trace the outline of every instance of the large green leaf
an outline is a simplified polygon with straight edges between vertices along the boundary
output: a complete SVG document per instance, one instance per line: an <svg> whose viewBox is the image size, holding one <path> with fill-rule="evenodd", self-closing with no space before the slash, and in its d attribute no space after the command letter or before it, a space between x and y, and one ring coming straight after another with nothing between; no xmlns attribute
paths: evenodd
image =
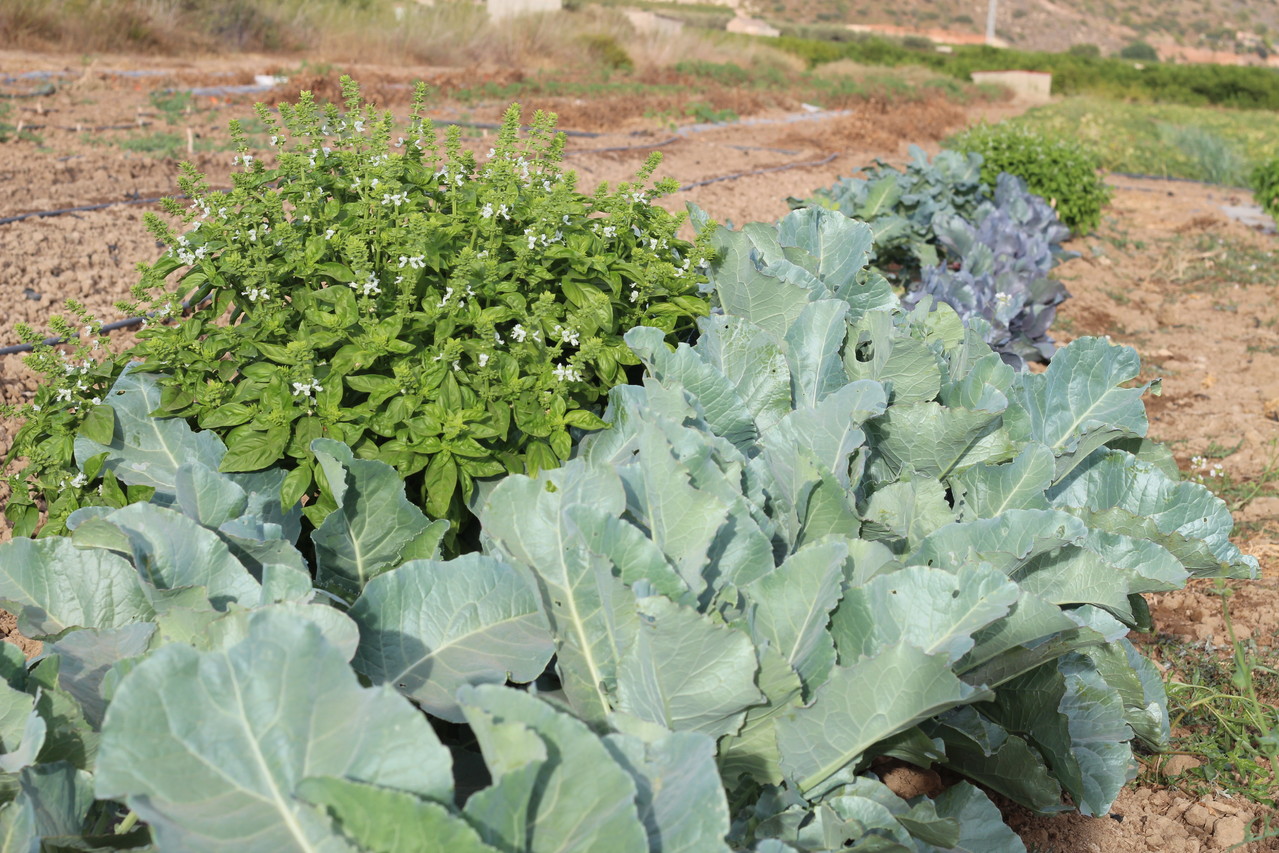
<svg viewBox="0 0 1279 853"><path fill-rule="evenodd" d="M807 304L785 334L787 361L791 371L793 400L796 408L809 408L815 406L828 395L844 386L847 381L841 358L841 349L847 333L848 304L842 300L822 299Z"/></svg>
<svg viewBox="0 0 1279 853"><path fill-rule="evenodd" d="M248 606L259 603L262 587L235 557L217 534L179 512L151 504L139 503L129 505L94 520L93 526L99 529L104 525L110 525L121 532L130 550L129 554L142 580L159 590L174 590L192 587L203 587L211 604L217 609L224 610L233 602ZM79 527L73 540L80 542L90 525Z"/></svg>
<svg viewBox="0 0 1279 853"><path fill-rule="evenodd" d="M756 705L748 709L744 723L737 734L726 736L720 740L720 770L726 784L733 788L742 774L760 783L780 785L783 779L781 756L777 740L776 722L783 715L802 706L803 689L799 677L786 663L778 652L769 646L757 647L760 662L757 685L767 698L767 704Z"/></svg>
<svg viewBox="0 0 1279 853"><path fill-rule="evenodd" d="M966 782L960 782L938 795L934 802L938 816L953 818L959 824L960 836L957 842L946 849L955 853L1025 853L1025 845L1005 822L999 810L981 790Z"/></svg>
<svg viewBox="0 0 1279 853"><path fill-rule="evenodd" d="M618 709L671 730L700 732L715 737L735 731L742 725L746 708L766 701L755 685L756 654L748 635L715 623L702 614L658 596L638 599L639 629L636 641L618 669Z"/></svg>
<svg viewBox="0 0 1279 853"><path fill-rule="evenodd" d="M972 634L1004 616L1021 595L1017 587L1001 572L984 563L967 563L952 571L915 566L875 578L864 586L849 588L831 620L830 631L838 648L841 661L850 662L875 655L881 648L904 642L922 649L930 655L940 655L953 664L973 647Z"/></svg>
<svg viewBox="0 0 1279 853"><path fill-rule="evenodd" d="M821 207L812 207L794 211L778 222L778 240L787 259L801 266L818 279L838 297L845 298L844 293L858 286L858 280L867 262L872 246L873 235L870 226Z"/></svg>
<svg viewBox="0 0 1279 853"><path fill-rule="evenodd" d="M967 468L950 478L961 521L969 521L975 518L995 518L1008 510L1042 510L1050 508L1045 493L1051 484L1054 474L1054 457L1049 449L1037 442L1026 446L1013 461L1001 464L982 464Z"/></svg>
<svg viewBox="0 0 1279 853"><path fill-rule="evenodd" d="M1062 802L1062 790L1039 752L1021 737L1011 734L966 705L941 715L940 721L926 721L923 725L928 734L941 739L945 745L945 759L942 763L973 780L1041 814L1051 814L1069 810Z"/></svg>
<svg viewBox="0 0 1279 853"><path fill-rule="evenodd" d="M1138 377L1141 359L1133 348L1113 345L1103 338L1078 338L1058 351L1045 373L1020 373L1012 394L1029 415L1029 425L1032 438L1050 448L1058 458L1056 477L1061 478L1094 450L1107 442L1122 438L1145 436L1147 428L1146 412L1141 398L1150 384L1129 388L1123 386Z"/></svg>
<svg viewBox="0 0 1279 853"><path fill-rule="evenodd" d="M659 382L683 388L696 395L707 423L716 434L724 437L739 446L749 446L757 437L756 426L751 412L728 377L700 357L696 351L683 344L672 352L665 343L665 333L656 328L638 327L626 333L626 342L643 362L651 375Z"/></svg>
<svg viewBox="0 0 1279 853"><path fill-rule="evenodd" d="M649 429L638 437L639 459L633 464L619 466L617 470L625 486L629 513L643 523L654 543L662 550L690 590L699 595L706 584L703 574L716 534L728 520L729 507L710 490L696 488L691 481L691 472L675 455L663 431Z"/></svg>
<svg viewBox="0 0 1279 853"><path fill-rule="evenodd" d="M638 811L648 833L650 851L667 853L730 853L724 840L730 825L729 809L715 764L715 743L712 738L692 732L674 732L648 743L636 737L619 734L606 735L604 742L618 763L631 773L636 782Z"/></svg>
<svg viewBox="0 0 1279 853"><path fill-rule="evenodd" d="M463 684L529 682L542 673L554 651L549 625L536 592L516 570L490 557L472 554L448 562L413 561L371 580L349 613L360 627L360 646L353 665L376 684L390 683L431 713L455 723L464 719L454 697Z"/></svg>
<svg viewBox="0 0 1279 853"><path fill-rule="evenodd" d="M701 332L694 348L708 364L712 365L728 379L737 390L737 395L754 419L758 431L767 430L791 409L791 386L790 371L778 338L773 337L757 326L738 316L715 314L701 320Z"/></svg>
<svg viewBox="0 0 1279 853"><path fill-rule="evenodd" d="M151 825L162 850L223 851L247 845L252 849L282 851L349 851L353 847L334 832L330 821L297 798L299 782L311 776L331 776L393 787L446 801L452 796L451 759L425 719L391 688L362 689L341 655L314 624L271 611L255 616L246 640L218 651L202 652L181 644L166 645L135 667L122 681L107 712L96 770L96 795L124 801Z"/></svg>
<svg viewBox="0 0 1279 853"><path fill-rule="evenodd" d="M954 520L953 512L946 499L944 486L937 479L924 478L894 482L872 493L863 512L863 539L886 542L897 553L909 553L917 550L930 535Z"/></svg>
<svg viewBox="0 0 1279 853"><path fill-rule="evenodd" d="M526 693L493 685L461 688L459 700L499 785L541 755L545 763L538 774L536 791L523 786L508 791L509 796L522 791L531 798L524 804L509 802L508 807L521 806L526 817L518 836L509 839L510 848L531 853L592 853L603 850L619 853L645 853L649 848L646 832L636 807L637 789L634 778L614 760L606 746L583 722ZM466 813L474 820L502 812L490 799L483 810L467 808Z"/></svg>
<svg viewBox="0 0 1279 853"><path fill-rule="evenodd" d="M420 853L428 839L433 848L450 853L497 853L496 848L484 843L479 834L463 819L441 804L420 798L411 793L349 780L329 777L311 777L298 784L298 795L303 799L325 809L336 821L343 834L364 850L380 853Z"/></svg>
<svg viewBox="0 0 1279 853"><path fill-rule="evenodd" d="M576 459L559 469L541 472L536 480L516 474L502 481L487 497L478 513L499 554L536 574L544 612L548 615L556 642L558 672L576 714L591 722L602 722L611 711L619 661L633 641L639 626L632 595L614 575L612 561L588 548L565 508L587 503L607 515L620 516L626 500L620 480L612 469L589 467Z"/></svg>
<svg viewBox="0 0 1279 853"><path fill-rule="evenodd" d="M996 701L981 705L980 709L1007 730L1025 733L1043 753L1054 774L1084 814L1104 815L1124 784L1135 775L1135 763L1129 743L1132 733L1124 718L1124 708L1119 694L1105 682L1090 661L1076 654L1039 668L999 688Z"/></svg>
<svg viewBox="0 0 1279 853"><path fill-rule="evenodd" d="M110 444L101 444L83 436L77 436L75 443L76 462L82 467L89 458L107 452L103 468L112 471L123 482L129 485L153 486L160 494L172 496L175 492L178 469L194 460L216 469L226 453L226 447L214 431L194 431L183 419L151 417L151 413L161 408L161 391L156 377L129 369L120 375L104 403L114 411L114 427Z"/></svg>
<svg viewBox="0 0 1279 853"><path fill-rule="evenodd" d="M441 521L431 521L405 497L403 481L392 467L378 461L356 459L348 446L330 439L315 439L311 444L337 506L311 536L315 548L317 583L331 585L348 594L357 595L369 580L399 563L405 551L425 537L438 541L448 523Z"/></svg>
<svg viewBox="0 0 1279 853"><path fill-rule="evenodd" d="M873 311L863 315L850 332L844 355L845 371L850 379L872 379L884 383L893 404L933 401L941 388L942 376L939 357L924 341L898 333L893 311Z"/></svg>
<svg viewBox="0 0 1279 853"><path fill-rule="evenodd" d="M24 734L35 706L35 697L31 694L3 683L0 687L0 753L9 754L16 752L24 739Z"/></svg>
<svg viewBox="0 0 1279 853"><path fill-rule="evenodd" d="M79 703L87 722L97 730L100 726L108 703L102 689L104 679L110 669L123 660L139 657L148 651L156 632L155 623L140 622L114 628L74 631L46 647L47 652L58 656L60 662L58 684Z"/></svg>
<svg viewBox="0 0 1279 853"><path fill-rule="evenodd" d="M775 230L767 226L748 226L740 232L718 227L712 235L712 243L717 252L714 276L718 300L726 313L748 320L779 341L815 294L802 286L764 275L759 269L768 254L775 260L782 258L781 248L776 242Z"/></svg>
<svg viewBox="0 0 1279 853"><path fill-rule="evenodd" d="M1223 575L1241 577L1256 577L1259 565L1254 557L1244 556L1229 540L1234 521L1224 502L1199 483L1171 481L1155 467L1121 451L1099 449L1084 463L1060 481L1048 494L1053 505L1079 514L1090 525L1114 532L1153 540L1178 557L1188 571L1197 576Z"/></svg>
<svg viewBox="0 0 1279 853"><path fill-rule="evenodd" d="M18 616L18 629L25 637L38 639L54 637L71 628L115 628L137 621L146 621L154 617L154 611L141 590L136 571L128 562L115 554L98 550L82 551L65 538L17 539L0 546L0 603Z"/></svg>
<svg viewBox="0 0 1279 853"><path fill-rule="evenodd" d="M984 462L996 462L1011 458L1015 452L1012 442L1000 429L1000 412L941 406L933 401L890 406L885 414L867 425L876 451L894 474L910 468L922 476L942 478L964 467Z"/></svg>
<svg viewBox="0 0 1279 853"><path fill-rule="evenodd" d="M1060 511L1009 509L994 517L947 524L929 533L906 562L954 569L976 560L989 563L1006 574L1011 574L1031 558L1083 540L1089 531L1075 516Z"/></svg>
<svg viewBox="0 0 1279 853"><path fill-rule="evenodd" d="M843 578L843 565L848 555L848 546L839 540L809 546L788 557L777 569L744 589L751 605L749 624L758 646L766 644L781 655L786 664L800 676L809 693L825 680L836 659L834 642L827 629L831 612L839 602Z"/></svg>
<svg viewBox="0 0 1279 853"><path fill-rule="evenodd" d="M873 744L947 708L981 699L987 694L958 680L944 656L931 655L918 648L904 643L882 649L877 655L834 669L828 682L818 689L812 705L783 716L777 723L783 768L801 792L812 797L828 779L845 767L861 760Z"/></svg>
<svg viewBox="0 0 1279 853"><path fill-rule="evenodd" d="M205 527L215 529L227 522L240 516L247 508L248 496L244 489L229 477L197 461L191 461L179 468L175 480L175 497L182 512Z"/></svg>
<svg viewBox="0 0 1279 853"><path fill-rule="evenodd" d="M18 778L19 790L16 800L6 804L0 812L0 850L4 853L39 853L43 850L57 850L68 849L57 842L82 845L70 849L94 849L82 836L85 819L94 800L92 776L66 762L55 762L21 770Z"/></svg>

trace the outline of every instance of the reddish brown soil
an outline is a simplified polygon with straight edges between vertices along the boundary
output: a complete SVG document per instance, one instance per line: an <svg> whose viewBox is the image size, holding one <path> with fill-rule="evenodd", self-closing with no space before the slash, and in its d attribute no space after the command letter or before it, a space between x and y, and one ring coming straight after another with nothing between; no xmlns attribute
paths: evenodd
<svg viewBox="0 0 1279 853"><path fill-rule="evenodd" d="M1084 255L1058 270L1075 296L1062 307L1054 332L1062 342L1084 334L1105 334L1140 351L1150 377L1163 376L1163 397L1148 398L1152 436L1171 443L1183 468L1198 454L1238 447L1220 462L1236 484L1259 478L1279 438L1279 278L1272 263L1259 270L1238 269L1234 258L1275 250L1275 240L1228 221L1220 205L1243 202L1218 188L1124 178L1099 233L1071 244ZM663 173L687 184L762 170L680 192L663 202L674 209L694 201L723 222L770 220L787 212L786 196L806 195L878 157L902 161L911 142L935 152L942 137L980 116L999 118L1006 105L964 109L943 100L907 104L861 103L849 115L785 123L783 111L742 96L739 112L761 122L677 136L664 123L643 118L682 106L664 96L621 103L538 98L538 106L558 111L564 128L609 132L594 138L571 137L569 162L584 187L630 178L654 145L665 142ZM118 142L162 132L185 138L188 126L199 146L223 146L227 118L250 116L249 97L197 97L190 112L170 117L153 109L147 94L170 85L242 83L279 65L266 58L192 63L121 59L115 67L172 69L164 75L139 80L112 75L106 60L84 71L50 97L13 102L41 140L0 143L0 217L173 192L177 160L121 150ZM67 296L79 299L105 320L118 316L112 306L137 279L132 266L159 253L141 220L155 205L136 205L0 224L0 346L16 341L13 324L24 321L40 327ZM1124 791L1110 818L1032 818L1011 807L1007 814L1033 850L1061 853L1225 850L1263 810L1222 795L1197 798L1149 784ZM1262 561L1264 580L1233 585L1232 613L1237 631L1264 649L1279 641L1279 497L1264 491L1237 512L1239 544ZM1201 583L1186 591L1153 597L1152 606L1160 633L1196 643L1225 644L1220 605L1210 586ZM417 71L442 85L466 76L437 69L356 69L383 102L402 113L410 93L405 84ZM21 402L32 394L35 379L16 356L0 357L0 402ZM57 57L0 52L0 74L63 67ZM215 186L226 185L230 150L198 151L191 158ZM497 121L504 103L466 108L468 120ZM0 617L0 635L34 653L9 618ZM445 120L465 117L458 106L440 102L431 114ZM87 133L79 127L139 123L147 127ZM13 424L0 421L0 453L7 448ZM479 134L466 142L481 151L490 143ZM1279 849L1279 842L1260 842L1248 850ZM623 152L594 150L639 145Z"/></svg>

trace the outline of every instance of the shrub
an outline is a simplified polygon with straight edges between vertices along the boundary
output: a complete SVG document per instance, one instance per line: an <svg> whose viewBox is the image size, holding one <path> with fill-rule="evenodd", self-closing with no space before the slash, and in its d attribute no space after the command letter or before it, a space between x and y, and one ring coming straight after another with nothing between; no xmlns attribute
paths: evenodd
<svg viewBox="0 0 1279 853"><path fill-rule="evenodd" d="M617 41L612 35L601 33L593 33L582 36L581 40L584 48L598 61L608 69L620 71L632 71L634 67L634 62L631 56Z"/></svg>
<svg viewBox="0 0 1279 853"><path fill-rule="evenodd" d="M1102 207L1109 202L1112 194L1098 171L1097 157L1077 141L1044 135L1014 125L981 123L949 139L947 145L961 151L978 153L983 157L982 178L992 186L1000 172L1007 172L1023 179L1031 192L1044 197L1052 204L1063 223L1077 233L1088 233L1100 223Z"/></svg>
<svg viewBox="0 0 1279 853"><path fill-rule="evenodd" d="M1159 58L1157 50L1151 45L1141 40L1135 40L1121 49L1117 55L1122 59L1145 62L1157 62Z"/></svg>
<svg viewBox="0 0 1279 853"><path fill-rule="evenodd" d="M1258 204L1273 218L1279 221L1279 159L1273 159L1257 166L1251 176L1251 180L1254 191L1254 197Z"/></svg>
<svg viewBox="0 0 1279 853"><path fill-rule="evenodd" d="M644 189L658 159L650 159L637 182L583 196L559 166L564 141L553 133L553 116L537 116L527 142L518 140L519 110L512 106L487 163L462 150L458 129L450 129L442 154L420 110L422 91L405 135L396 140L391 117L361 106L356 84L345 78L346 109L318 110L308 96L282 111L282 127L263 106L258 110L279 152L271 169L241 144L231 192L212 192L189 166L179 183L191 206L168 205L192 227L178 236L153 217L151 227L170 248L144 275L125 311L177 318L186 302L193 310L172 324L150 323L136 347L114 360L94 361L96 322L84 317L61 331L86 332L73 364L46 347L31 359L50 379L38 393L9 454L30 460L6 512L24 535L35 528L36 508L24 485L48 500L51 533L78 507L107 500L95 492L71 487L74 432L105 442L114 426L104 390L129 359L163 375L159 414L188 420L225 438L228 449L220 470L246 473L280 463L290 470L282 491L286 505L308 495L307 516L318 524L333 507L334 496L308 447L319 436L344 440L358 456L394 465L431 516L461 521L475 480L515 471L530 473L568 458L572 429L598 429L601 398L637 362L621 336L634 325L655 325L676 340L708 309L697 288L704 251L675 237L681 220L651 203L674 183ZM184 269L175 290L166 279Z"/></svg>

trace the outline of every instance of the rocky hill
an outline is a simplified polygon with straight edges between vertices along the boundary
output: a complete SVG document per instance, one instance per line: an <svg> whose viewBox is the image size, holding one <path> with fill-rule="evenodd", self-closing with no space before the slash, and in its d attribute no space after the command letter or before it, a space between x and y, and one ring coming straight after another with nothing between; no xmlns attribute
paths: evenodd
<svg viewBox="0 0 1279 853"><path fill-rule="evenodd" d="M1272 53L1279 42L1279 3L1271 0L1017 0L997 0L996 34L1015 48L1060 51L1076 45L1096 45L1103 54L1111 54L1139 39L1155 46L1163 57L1209 51L1245 56ZM744 0L754 13L773 20L830 24L891 25L920 31L941 30L973 34L985 33L988 0L895 0L886 3L873 0Z"/></svg>

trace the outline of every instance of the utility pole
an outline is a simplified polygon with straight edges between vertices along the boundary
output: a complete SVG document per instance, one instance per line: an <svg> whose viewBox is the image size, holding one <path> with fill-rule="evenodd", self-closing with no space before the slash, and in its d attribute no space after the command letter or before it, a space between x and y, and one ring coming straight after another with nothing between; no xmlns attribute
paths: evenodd
<svg viewBox="0 0 1279 853"><path fill-rule="evenodd" d="M996 37L996 17L998 0L988 0L988 10L986 28L986 45L992 45Z"/></svg>

